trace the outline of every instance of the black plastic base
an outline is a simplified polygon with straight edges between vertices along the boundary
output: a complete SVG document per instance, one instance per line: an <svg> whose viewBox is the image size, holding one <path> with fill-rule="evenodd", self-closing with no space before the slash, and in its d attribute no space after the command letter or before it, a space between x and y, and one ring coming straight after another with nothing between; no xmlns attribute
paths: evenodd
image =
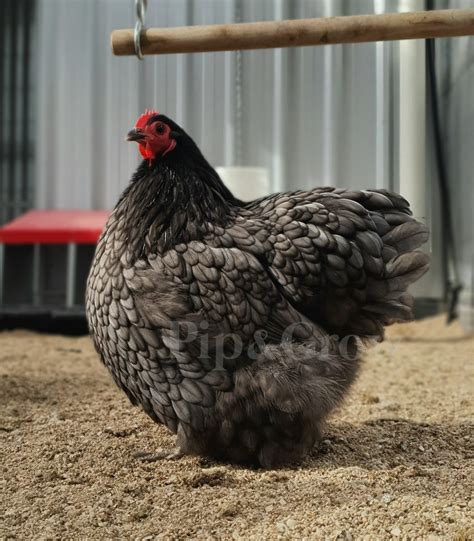
<svg viewBox="0 0 474 541"><path fill-rule="evenodd" d="M80 307L72 310L60 309L56 307L44 307L36 308L29 306L20 306L20 307L0 309L0 330L24 329L47 333L78 336L87 334L88 332L84 309ZM438 314L445 310L444 304L441 300L430 298L421 298L416 300L415 307L415 318L420 319Z"/></svg>
<svg viewBox="0 0 474 541"><path fill-rule="evenodd" d="M82 308L71 310L62 310L47 308L20 307L13 309L0 309L0 330L24 329L47 333L69 335L73 336L84 335L88 333L88 329L84 311Z"/></svg>

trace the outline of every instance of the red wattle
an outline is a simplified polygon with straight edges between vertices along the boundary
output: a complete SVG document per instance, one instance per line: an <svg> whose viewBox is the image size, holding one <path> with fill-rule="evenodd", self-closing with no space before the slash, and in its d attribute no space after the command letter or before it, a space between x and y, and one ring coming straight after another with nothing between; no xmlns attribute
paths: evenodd
<svg viewBox="0 0 474 541"><path fill-rule="evenodd" d="M144 159L154 159L155 155L153 151L148 144L144 145L139 144L139 151Z"/></svg>

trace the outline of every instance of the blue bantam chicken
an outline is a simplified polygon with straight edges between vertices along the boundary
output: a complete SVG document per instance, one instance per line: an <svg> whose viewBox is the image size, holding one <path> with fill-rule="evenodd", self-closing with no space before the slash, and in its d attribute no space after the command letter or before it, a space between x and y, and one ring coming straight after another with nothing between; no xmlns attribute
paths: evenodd
<svg viewBox="0 0 474 541"><path fill-rule="evenodd" d="M328 187L276 194L249 202L240 201L229 191L188 134L171 119L155 111L145 111L128 135L129 141L136 141L144 158L118 202L99 241L88 280L87 319L95 346L118 386L155 421L177 434L177 453L205 455L220 460L272 468L298 461L320 440L326 417L341 401L357 373L363 344L382 339L384 326L412 318L412 299L406 288L428 270L429 256L416 249L428 239L427 228L412 217L408 202L399 195L382 190L357 191Z"/></svg>

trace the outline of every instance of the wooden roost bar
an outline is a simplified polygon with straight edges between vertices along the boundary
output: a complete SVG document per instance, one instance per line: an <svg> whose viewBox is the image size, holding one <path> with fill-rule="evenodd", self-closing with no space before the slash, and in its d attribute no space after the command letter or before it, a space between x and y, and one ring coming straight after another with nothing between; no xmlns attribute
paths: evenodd
<svg viewBox="0 0 474 541"><path fill-rule="evenodd" d="M474 35L474 9L445 10L334 17L246 23L143 29L140 38L141 49L144 55L240 50L322 45L414 39L422 39ZM111 40L112 49L115 55L135 55L134 29L121 29L112 31Z"/></svg>

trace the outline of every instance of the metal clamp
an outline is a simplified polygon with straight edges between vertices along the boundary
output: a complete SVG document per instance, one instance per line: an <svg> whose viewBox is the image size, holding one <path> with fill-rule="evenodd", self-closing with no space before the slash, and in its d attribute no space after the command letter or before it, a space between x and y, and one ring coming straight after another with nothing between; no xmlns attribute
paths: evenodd
<svg viewBox="0 0 474 541"><path fill-rule="evenodd" d="M137 21L136 22L134 32L134 41L135 53L138 59L143 60L144 58L141 48L141 33L145 26L145 19L147 4L147 0L135 0L135 5Z"/></svg>

